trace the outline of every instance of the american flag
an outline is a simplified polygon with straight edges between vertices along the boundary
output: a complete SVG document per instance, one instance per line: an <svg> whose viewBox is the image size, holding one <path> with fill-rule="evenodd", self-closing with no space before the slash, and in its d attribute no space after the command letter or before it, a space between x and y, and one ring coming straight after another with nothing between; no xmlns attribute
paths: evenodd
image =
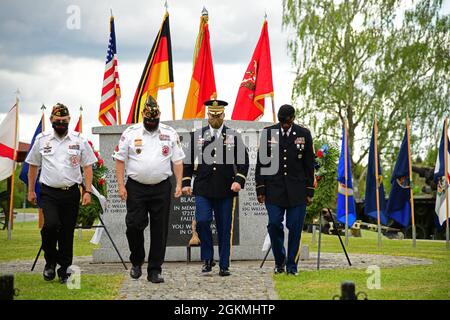
<svg viewBox="0 0 450 320"><path fill-rule="evenodd" d="M104 125L113 125L117 124L116 101L120 96L120 92L117 57L115 33L114 18L112 15L110 21L110 34L107 54L105 68L99 114L99 121Z"/></svg>

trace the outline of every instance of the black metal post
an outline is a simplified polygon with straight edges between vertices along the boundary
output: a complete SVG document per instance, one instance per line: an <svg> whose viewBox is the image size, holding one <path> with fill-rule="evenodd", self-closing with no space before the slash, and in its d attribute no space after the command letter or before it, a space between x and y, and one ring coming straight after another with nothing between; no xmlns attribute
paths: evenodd
<svg viewBox="0 0 450 320"><path fill-rule="evenodd" d="M119 251L116 246L107 229L102 219L101 220L101 216L99 216L99 219L106 233L112 244L120 259L126 271L128 269Z"/></svg>
<svg viewBox="0 0 450 320"><path fill-rule="evenodd" d="M42 245L41 245L36 257L32 266L31 271L34 271L34 269L39 257L42 250Z"/></svg>
<svg viewBox="0 0 450 320"><path fill-rule="evenodd" d="M262 262L260 266L260 268L262 268L271 250L272 246L270 245L269 249L268 249Z"/></svg>
<svg viewBox="0 0 450 320"><path fill-rule="evenodd" d="M350 266L352 266L351 262L347 253L346 249L339 233L339 231L336 226L336 228L338 237L344 252L348 262ZM330 209L328 207L328 212L333 223L333 225L335 225L337 226L331 213Z"/></svg>

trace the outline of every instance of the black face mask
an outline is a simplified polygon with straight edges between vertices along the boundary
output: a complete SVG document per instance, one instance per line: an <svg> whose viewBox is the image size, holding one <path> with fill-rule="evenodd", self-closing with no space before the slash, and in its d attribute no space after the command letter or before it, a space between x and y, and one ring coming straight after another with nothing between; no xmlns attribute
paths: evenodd
<svg viewBox="0 0 450 320"><path fill-rule="evenodd" d="M68 125L70 125L66 122L57 121L53 122L52 121L52 126L56 133L61 136L66 134L68 130Z"/></svg>
<svg viewBox="0 0 450 320"><path fill-rule="evenodd" d="M145 129L150 132L154 131L158 128L159 124L159 118L148 118L144 117L143 122Z"/></svg>

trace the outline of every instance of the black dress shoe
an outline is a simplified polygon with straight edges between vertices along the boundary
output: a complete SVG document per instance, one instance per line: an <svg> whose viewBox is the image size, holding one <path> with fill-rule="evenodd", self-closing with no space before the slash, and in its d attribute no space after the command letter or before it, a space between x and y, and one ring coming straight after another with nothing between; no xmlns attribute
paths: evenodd
<svg viewBox="0 0 450 320"><path fill-rule="evenodd" d="M64 273L66 274L60 276L59 280L61 284L65 284L67 283L69 279L71 274L67 273Z"/></svg>
<svg viewBox="0 0 450 320"><path fill-rule="evenodd" d="M285 273L285 267L283 266L275 266L274 270L274 274L280 274Z"/></svg>
<svg viewBox="0 0 450 320"><path fill-rule="evenodd" d="M208 273L212 271L213 264L213 260L206 260L205 259L204 264L202 267L202 273ZM215 263L214 264L215 266Z"/></svg>
<svg viewBox="0 0 450 320"><path fill-rule="evenodd" d="M131 278L135 279L139 279L140 278L142 274L141 265L133 265L130 271L130 274Z"/></svg>
<svg viewBox="0 0 450 320"><path fill-rule="evenodd" d="M148 275L147 280L153 283L162 283L164 282L164 278L162 277L160 272L156 271L155 271L153 272L152 272Z"/></svg>
<svg viewBox="0 0 450 320"><path fill-rule="evenodd" d="M298 274L298 272L292 270L288 270L287 273L288 276L297 276Z"/></svg>
<svg viewBox="0 0 450 320"><path fill-rule="evenodd" d="M223 277L226 276L230 276L231 273L230 272L228 269L223 269L221 268L219 272L219 275Z"/></svg>
<svg viewBox="0 0 450 320"><path fill-rule="evenodd" d="M44 269L43 274L44 280L49 281L53 280L55 278L56 274L55 269L55 265L51 264L46 264Z"/></svg>

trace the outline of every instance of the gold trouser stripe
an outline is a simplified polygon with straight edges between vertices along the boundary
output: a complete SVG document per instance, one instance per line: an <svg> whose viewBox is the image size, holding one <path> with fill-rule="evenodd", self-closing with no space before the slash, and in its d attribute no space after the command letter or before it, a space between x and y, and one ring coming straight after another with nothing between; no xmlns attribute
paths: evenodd
<svg viewBox="0 0 450 320"><path fill-rule="evenodd" d="M236 202L237 196L233 197L232 214L232 218L230 232L230 244L229 261L229 265L231 262L232 248L233 236L234 218L235 210L236 206Z"/></svg>
<svg viewBox="0 0 450 320"><path fill-rule="evenodd" d="M245 180L246 180L246 176L242 175L244 174L237 173L236 176L239 176Z"/></svg>
<svg viewBox="0 0 450 320"><path fill-rule="evenodd" d="M301 236L302 230L300 230L300 237L299 246L295 259L295 263L297 264L299 259L301 248Z"/></svg>

